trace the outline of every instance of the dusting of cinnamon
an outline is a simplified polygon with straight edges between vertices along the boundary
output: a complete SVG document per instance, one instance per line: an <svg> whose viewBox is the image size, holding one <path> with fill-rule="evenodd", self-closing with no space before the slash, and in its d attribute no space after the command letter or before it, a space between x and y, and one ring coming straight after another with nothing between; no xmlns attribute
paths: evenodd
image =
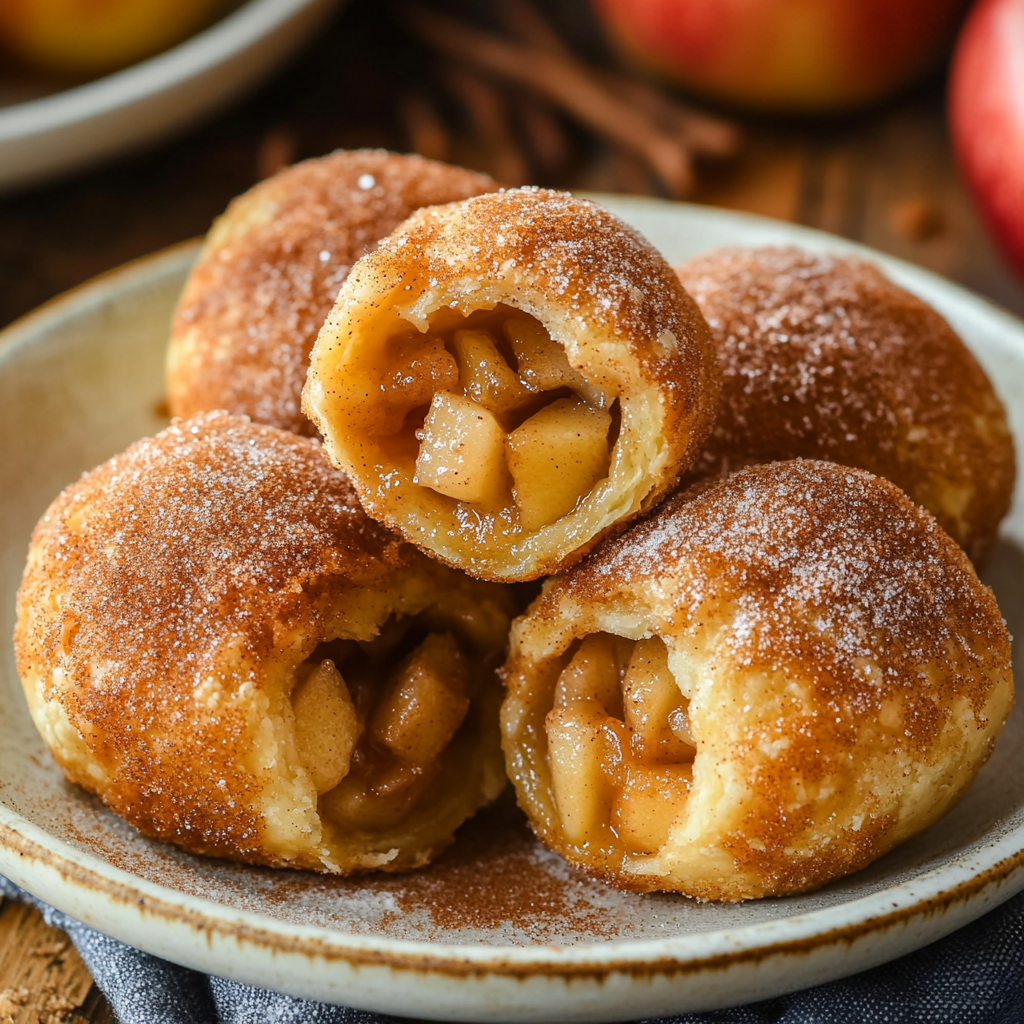
<svg viewBox="0 0 1024 1024"><path fill-rule="evenodd" d="M312 351L303 403L324 438L327 455L351 476L365 510L449 564L486 580L536 579L576 561L599 539L663 498L696 455L710 428L717 397L717 366L702 317L665 260L638 232L598 205L566 193L530 188L504 191L418 211L352 269ZM475 324L473 317L503 313L533 318L607 409L616 403L621 414L606 470L580 492L578 504L536 524L517 512L511 501L439 497L418 483L399 423L390 423L391 407L413 390L424 409L446 386L440 376L427 373L444 331ZM504 444L495 440L490 446L504 462ZM407 405L409 440L415 410Z"/></svg>
<svg viewBox="0 0 1024 1024"><path fill-rule="evenodd" d="M868 470L891 480L931 512L977 563L983 560L1009 507L1015 476L1014 448L1005 413L982 367L938 312L885 277L877 267L857 259L810 253L796 248L734 249L699 256L676 270L708 320L721 363L723 386L716 427L687 479L723 474L750 463L799 458L824 459Z"/></svg>
<svg viewBox="0 0 1024 1024"><path fill-rule="evenodd" d="M67 775L145 832L195 851L263 863L340 871L407 868L425 863L469 814L499 793L502 782L496 735L479 725L493 720L493 659L499 657L513 610L506 591L470 580L430 560L364 515L345 476L329 464L316 441L221 412L179 421L87 474L55 500L36 528L21 589L15 641L19 669L34 721ZM321 643L341 638L340 648L325 655L335 712L347 647L372 640L393 612L400 628L436 610L437 645L461 666L463 692L441 741L404 773L441 773L395 811L423 818L407 837L399 824L351 825L318 803L314 769L300 759L298 711L291 704L300 669ZM353 684L374 708L372 686L383 692L393 666L383 654ZM329 760L332 743L356 746L361 727L341 717L338 731L316 734ZM419 665L417 699L443 700ZM408 743L437 724L425 713L421 733L398 732ZM328 833L319 814L333 815ZM384 757L383 770L402 768Z"/></svg>
<svg viewBox="0 0 1024 1024"><path fill-rule="evenodd" d="M352 265L419 207L456 200L496 189L496 183L486 176L419 157L394 154L381 150L341 151L284 169L235 200L214 226L177 307L172 331L168 376L170 409L178 417L218 408L251 416L254 420L305 434L316 433L299 406L311 346Z"/></svg>
<svg viewBox="0 0 1024 1024"><path fill-rule="evenodd" d="M1009 637L991 591L979 582L967 557L931 517L885 479L830 463L797 461L752 467L668 500L650 517L550 585L513 627L511 655L505 670L509 694L503 712L506 756L524 806L545 841L611 883L641 889L668 888L710 898L733 899L806 890L861 867L938 818L965 789L988 756L1013 701ZM659 854L624 867L622 855L565 841L552 801L542 740L552 689L544 679L574 639L615 623L662 637L674 653L697 752L685 822L671 837Z"/></svg>

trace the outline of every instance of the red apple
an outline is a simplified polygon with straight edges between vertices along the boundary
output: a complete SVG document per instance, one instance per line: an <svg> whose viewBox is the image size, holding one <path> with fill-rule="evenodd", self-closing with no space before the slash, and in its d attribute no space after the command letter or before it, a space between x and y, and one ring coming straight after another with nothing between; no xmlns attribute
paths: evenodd
<svg viewBox="0 0 1024 1024"><path fill-rule="evenodd" d="M783 112L825 112L852 108L880 99L912 81L935 64L950 41L968 0L593 0L612 41L632 59L688 87L712 97L745 106Z"/></svg>
<svg viewBox="0 0 1024 1024"><path fill-rule="evenodd" d="M1024 0L981 0L970 13L956 47L950 83L949 110L952 135L958 160L984 215L1008 259L1024 276Z"/></svg>

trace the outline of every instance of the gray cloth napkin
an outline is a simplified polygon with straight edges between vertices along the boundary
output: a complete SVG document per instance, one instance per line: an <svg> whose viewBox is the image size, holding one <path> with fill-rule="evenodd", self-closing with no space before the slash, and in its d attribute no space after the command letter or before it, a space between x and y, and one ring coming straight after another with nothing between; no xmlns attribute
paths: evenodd
<svg viewBox="0 0 1024 1024"><path fill-rule="evenodd" d="M1022 1024L1024 1020L1024 892L967 927L915 953L850 978L759 1003L728 1010L664 1018L673 1024ZM0 894L36 905L50 924L67 931L122 1024L388 1024L397 1018L280 995L183 968L135 949L103 935L47 905L0 877Z"/></svg>

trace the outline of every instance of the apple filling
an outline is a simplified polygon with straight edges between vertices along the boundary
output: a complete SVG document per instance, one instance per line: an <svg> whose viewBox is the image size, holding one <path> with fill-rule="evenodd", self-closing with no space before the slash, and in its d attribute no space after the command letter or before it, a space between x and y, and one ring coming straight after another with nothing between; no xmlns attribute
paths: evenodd
<svg viewBox="0 0 1024 1024"><path fill-rule="evenodd" d="M468 623L466 608L457 616L430 609L413 616L392 615L372 641L336 640L323 643L297 668L291 696L297 756L317 792L319 813L324 825L345 834L390 831L403 823L429 793L450 752L457 758L453 743L465 720L483 679L492 672L504 638L489 637L491 622Z"/></svg>
<svg viewBox="0 0 1024 1024"><path fill-rule="evenodd" d="M671 827L682 815L692 784L692 768L696 751L688 720L688 703L669 668L666 644L658 637L634 642L605 632L586 636L558 677L552 707L545 719L552 793L563 833L568 841L579 848L618 849L631 856L655 853L665 844Z"/></svg>
<svg viewBox="0 0 1024 1024"><path fill-rule="evenodd" d="M610 398L570 365L565 351L533 317L502 306L461 317L447 313L435 316L426 336L413 332L392 337L386 345L391 369L373 390L381 397L363 425L398 462L412 462L412 482L484 513L508 510L523 529L532 532L566 517L609 471L614 414Z"/></svg>

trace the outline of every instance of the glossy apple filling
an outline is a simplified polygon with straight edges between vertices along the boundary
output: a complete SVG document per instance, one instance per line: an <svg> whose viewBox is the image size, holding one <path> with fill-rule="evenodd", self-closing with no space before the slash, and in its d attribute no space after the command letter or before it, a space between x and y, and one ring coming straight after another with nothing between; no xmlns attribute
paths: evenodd
<svg viewBox="0 0 1024 1024"><path fill-rule="evenodd" d="M688 703L669 668L666 645L659 637L635 641L600 632L584 638L558 677L552 707L544 719L553 797L563 835L579 849L633 855L656 853L665 843L672 825L682 814L691 789L695 745L689 728Z"/></svg>
<svg viewBox="0 0 1024 1024"><path fill-rule="evenodd" d="M346 832L374 832L399 826L427 796L483 682L490 677L505 638L486 636L492 625L482 611L480 623L467 623L465 608L458 619L434 608L412 616L391 616L373 641L337 640L322 643L298 668L291 696L298 756L316 790L321 818Z"/></svg>
<svg viewBox="0 0 1024 1024"><path fill-rule="evenodd" d="M386 342L388 379L377 384L377 402L368 410L362 428L379 443L381 450L418 485L483 514L499 513L498 532L517 527L532 532L567 516L608 472L618 415L617 404L570 365L566 353L535 318L501 305L492 310L479 310L466 317L447 311L435 314L425 335L414 330L393 336Z"/></svg>

